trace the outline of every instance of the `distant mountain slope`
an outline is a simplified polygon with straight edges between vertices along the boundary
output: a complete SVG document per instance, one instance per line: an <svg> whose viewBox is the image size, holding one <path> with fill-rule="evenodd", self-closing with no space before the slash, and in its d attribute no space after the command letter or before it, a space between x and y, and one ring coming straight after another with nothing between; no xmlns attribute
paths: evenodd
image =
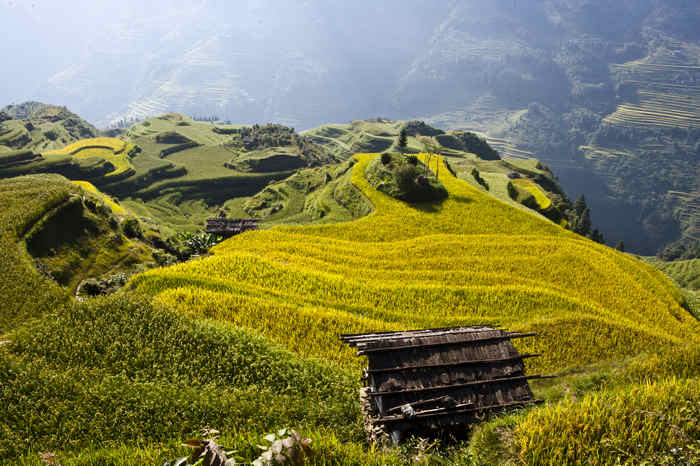
<svg viewBox="0 0 700 466"><path fill-rule="evenodd" d="M397 92L406 110L422 107L420 115L433 125L449 128L468 128L483 132L506 154L530 153L554 168L569 194L585 193L611 240L624 239L632 250L651 253L680 236L698 237L698 178L695 174L700 153L700 74L700 8L696 2L652 0L629 2L582 1L564 0L553 2L489 2L488 7L465 1L455 6L433 36L429 48L416 59Z"/></svg>

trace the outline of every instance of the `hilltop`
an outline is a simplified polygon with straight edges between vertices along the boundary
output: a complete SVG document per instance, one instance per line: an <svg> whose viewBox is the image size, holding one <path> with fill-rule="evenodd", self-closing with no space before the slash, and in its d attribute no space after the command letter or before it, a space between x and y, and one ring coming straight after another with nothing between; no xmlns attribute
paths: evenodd
<svg viewBox="0 0 700 466"><path fill-rule="evenodd" d="M13 151L26 151L39 152L61 148L80 139L95 137L98 132L96 128L64 107L43 104L36 102L27 102L19 105L10 105L0 109L0 155Z"/></svg>
<svg viewBox="0 0 700 466"><path fill-rule="evenodd" d="M583 212L577 212L552 171L544 164L533 158L502 157L479 135L465 131L444 131L419 121L399 122L379 118L368 120L359 120L346 124L324 125L301 133L325 149L336 158L349 160L343 164L310 170L302 170L286 180L272 183L245 203L244 208L249 215L265 218L271 224L319 222L323 223L360 217L368 211L362 198L355 198L346 188L350 180L349 164L354 163L350 154L366 151L383 151L387 153L398 153L397 140L402 127L408 131L406 154L415 154L429 150L442 156L452 173L478 189L514 206L537 212L556 223L574 228ZM590 227L583 234L592 234L594 228Z"/></svg>

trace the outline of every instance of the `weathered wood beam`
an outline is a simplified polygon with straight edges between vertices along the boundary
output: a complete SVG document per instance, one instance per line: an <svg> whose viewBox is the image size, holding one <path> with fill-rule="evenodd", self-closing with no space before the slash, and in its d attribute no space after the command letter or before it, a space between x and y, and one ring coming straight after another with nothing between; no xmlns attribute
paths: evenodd
<svg viewBox="0 0 700 466"><path fill-rule="evenodd" d="M482 379L474 381L457 384L435 386L387 391L369 392L368 395L374 397L400 395L400 394L425 392L439 390L453 390L473 386L488 385L492 384L520 382L529 380L553 378L556 376L545 376L537 374L539 375L509 377L493 379Z"/></svg>
<svg viewBox="0 0 700 466"><path fill-rule="evenodd" d="M423 329L399 331L393 331L353 334L340 334L340 340L344 342L351 343L357 342L361 340L385 340L391 338L406 338L416 336L422 336L427 334L433 336L441 335L451 333L473 333L483 331L499 330L500 324L494 323L492 324L477 324L469 326L458 326L429 329Z"/></svg>
<svg viewBox="0 0 700 466"><path fill-rule="evenodd" d="M527 400L473 408L467 407L470 404L457 405L454 409L439 408L416 413L415 417L408 419L401 415L380 417L372 422L384 424L396 422L412 422L418 419L424 419L441 416L451 416L476 412L496 410L506 408L520 406L524 406L532 404L540 404L545 401L540 399L538 400Z"/></svg>
<svg viewBox="0 0 700 466"><path fill-rule="evenodd" d="M541 354L524 354L516 356L504 358L472 360L468 360L456 362L439 363L435 364L416 365L400 367L396 367L380 369L370 369L366 372L370 374L374 374L392 372L399 372L420 369L427 369L451 367L456 367L473 365L494 364L517 361L528 358L539 357Z"/></svg>

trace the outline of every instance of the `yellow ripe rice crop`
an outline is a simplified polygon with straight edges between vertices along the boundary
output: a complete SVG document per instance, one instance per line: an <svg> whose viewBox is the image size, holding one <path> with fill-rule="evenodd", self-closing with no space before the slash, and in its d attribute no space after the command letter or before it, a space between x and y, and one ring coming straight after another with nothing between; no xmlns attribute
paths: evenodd
<svg viewBox="0 0 700 466"><path fill-rule="evenodd" d="M126 215L127 211L123 207L118 204L110 197L106 195L97 189L92 183L85 181L71 181L74 185L78 186L86 191L98 196L102 201L110 207L114 214L121 215Z"/></svg>
<svg viewBox="0 0 700 466"><path fill-rule="evenodd" d="M519 179L513 180L513 183L523 188L532 194L535 198L538 204L541 209L546 209L552 204L551 199L549 199L539 186L528 179L521 178Z"/></svg>
<svg viewBox="0 0 700 466"><path fill-rule="evenodd" d="M636 259L573 234L538 215L512 207L454 177L440 159L433 156L431 165L450 194L442 203L410 205L387 196L372 188L363 174L374 154L359 154L352 175L352 182L371 202L376 209L368 216L352 222L310 226L288 226L241 234L213 248L213 257L143 273L131 281L131 287L154 296L158 303L191 315L227 321L255 330L305 356L331 360L348 367L363 364L337 340L340 333L492 323L498 323L510 329L540 332L540 338L516 341L521 351L544 353L529 365L534 370L559 371L569 367L636 354L642 351L697 343L700 325L682 306L682 296L661 272Z"/></svg>
<svg viewBox="0 0 700 466"><path fill-rule="evenodd" d="M133 169L128 153L133 147L133 145L117 138L112 138L103 137L80 140L61 149L43 153L42 156L46 158L71 156L76 159L101 158L112 163L115 169L106 175L106 177L110 177L122 174Z"/></svg>
<svg viewBox="0 0 700 466"><path fill-rule="evenodd" d="M518 424L514 433L514 446L522 463L544 465L577 464L585 457L585 464L618 464L621 452L633 458L651 458L656 452L685 447L700 436L700 406L697 401L700 397L700 386L696 380L680 380L672 378L661 382L639 385L620 392L594 392L579 400L569 400L553 405L530 411ZM653 461L648 464L671 464Z"/></svg>
<svg viewBox="0 0 700 466"><path fill-rule="evenodd" d="M73 155L85 149L92 148L102 148L107 149L116 154L123 152L127 144L125 141L115 138L102 137L100 138L93 138L80 140L67 146L62 149L46 152L45 155Z"/></svg>

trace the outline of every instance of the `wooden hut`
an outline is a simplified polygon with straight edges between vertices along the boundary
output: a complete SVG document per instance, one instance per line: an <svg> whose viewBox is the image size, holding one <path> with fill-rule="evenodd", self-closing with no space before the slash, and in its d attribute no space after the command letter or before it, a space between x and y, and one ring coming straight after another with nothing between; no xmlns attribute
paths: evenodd
<svg viewBox="0 0 700 466"><path fill-rule="evenodd" d="M205 228L206 233L214 234L228 238L237 234L250 230L257 230L259 226L258 219L251 218L243 219L231 219L223 217L219 217L217 218L211 218L207 219L206 230Z"/></svg>
<svg viewBox="0 0 700 466"><path fill-rule="evenodd" d="M358 349L358 356L367 356L369 362L362 379L367 382L360 395L368 437L373 441L388 433L395 444L399 442L409 433L424 436L436 436L443 432L464 433L468 427L491 412L538 403L529 387L528 380L544 377L540 375L526 375L524 360L537 354L519 354L510 340L535 335L507 331L487 326L469 326L407 331L342 335L341 340Z"/></svg>

